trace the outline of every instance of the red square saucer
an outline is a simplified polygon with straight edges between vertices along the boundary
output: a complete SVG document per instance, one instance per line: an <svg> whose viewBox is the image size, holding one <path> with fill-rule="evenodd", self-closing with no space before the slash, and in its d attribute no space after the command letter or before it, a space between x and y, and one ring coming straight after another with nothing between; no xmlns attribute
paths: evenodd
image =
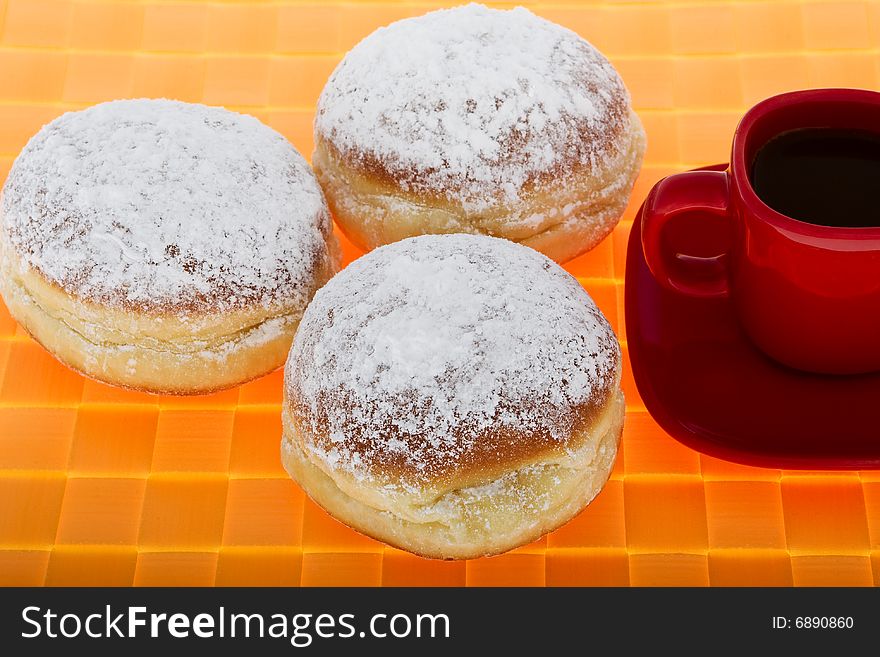
<svg viewBox="0 0 880 657"><path fill-rule="evenodd" d="M641 209L635 220L628 243L625 288L626 333L635 382L649 413L668 433L683 444L714 457L755 466L794 469L880 469L880 373L854 376L817 375L793 370L772 361L756 349L741 330L728 299L700 299L662 289L648 270L641 246ZM717 165L706 169L725 170L728 165Z"/></svg>

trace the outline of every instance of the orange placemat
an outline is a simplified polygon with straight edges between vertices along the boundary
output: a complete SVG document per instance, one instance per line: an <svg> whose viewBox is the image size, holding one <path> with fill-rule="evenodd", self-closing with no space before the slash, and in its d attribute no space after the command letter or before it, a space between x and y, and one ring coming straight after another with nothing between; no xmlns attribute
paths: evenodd
<svg viewBox="0 0 880 657"><path fill-rule="evenodd" d="M501 556L464 562L426 561L359 535L328 517L287 478L279 461L281 372L213 396L175 398L125 392L87 380L56 363L0 309L0 584L53 585L871 585L880 583L880 472L783 472L733 465L691 451L668 437L646 413L626 364L627 415L623 444L612 478L592 506L566 526L535 543ZM51 0L0 0L0 181L17 153L40 126L64 111L119 97L161 96L222 105L254 115L286 135L305 156L311 154L313 105L327 76L347 49L380 25L441 6L437 3L383 2L243 2ZM629 209L615 233L595 250L568 265L612 322L626 351L622 287L626 241L637 206L655 180L671 172L725 160L733 128L746 107L775 92L806 87L851 86L877 89L880 78L880 4L873 2L793 2L580 2L526 3L537 13L575 30L608 55L626 81L648 134L650 148ZM347 262L359 254L346 244Z"/></svg>

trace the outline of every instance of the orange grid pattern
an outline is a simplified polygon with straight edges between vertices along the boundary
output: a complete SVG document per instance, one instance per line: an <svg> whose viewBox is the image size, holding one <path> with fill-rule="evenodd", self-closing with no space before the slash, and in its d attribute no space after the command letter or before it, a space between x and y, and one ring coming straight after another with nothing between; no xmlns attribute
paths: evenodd
<svg viewBox="0 0 880 657"><path fill-rule="evenodd" d="M502 556L465 562L439 562L418 558L359 535L327 516L288 479L279 462L281 372L232 390L202 397L172 398L127 392L86 380L63 367L34 343L0 308L0 585L221 585L875 585L880 583L880 473L793 472L738 466L695 453L668 437L647 414L626 365L627 417L622 449L609 484L586 511L550 536ZM29 137L60 112L119 97L162 96L222 105L253 114L285 135L307 157L311 152L314 103L327 76L346 50L378 26L440 6L422 2L240 2L64 0L0 0L0 182ZM646 160L626 215L612 236L592 252L568 264L612 322L626 351L622 291L626 241L637 206L655 181L668 173L725 160L734 126L745 109L770 94L804 87L853 86L877 89L880 78L880 5L876 2L626 2L528 2L535 12L577 31L609 56L626 82L650 138ZM345 243L347 262L359 254Z"/></svg>

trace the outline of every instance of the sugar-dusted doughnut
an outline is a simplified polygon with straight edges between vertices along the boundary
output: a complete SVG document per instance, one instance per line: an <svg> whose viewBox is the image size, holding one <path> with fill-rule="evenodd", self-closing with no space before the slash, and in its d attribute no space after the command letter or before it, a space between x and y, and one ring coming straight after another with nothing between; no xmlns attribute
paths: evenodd
<svg viewBox="0 0 880 657"><path fill-rule="evenodd" d="M64 363L95 379L135 389L183 394L206 392L238 384L282 366L304 308L314 293L337 269L337 249L325 200L309 165L282 136L254 118L218 108L172 101L139 99L109 102L62 115L42 128L16 158L4 187L0 209L0 291L12 315L39 342Z"/></svg>
<svg viewBox="0 0 880 657"><path fill-rule="evenodd" d="M318 291L302 319L285 368L282 459L287 471L319 505L357 530L405 550L433 558L467 558L498 553L533 540L568 521L598 494L613 467L624 420L624 401L620 390L621 354L615 334L585 290L562 268L536 251L503 239L470 235L433 235L410 238L377 249L355 261Z"/></svg>
<svg viewBox="0 0 880 657"><path fill-rule="evenodd" d="M592 248L614 229L626 205L642 161L646 138L623 81L607 59L579 35L520 8L504 11L469 5L396 22L369 35L347 54L329 78L319 98L314 128L316 145L312 162L337 222L350 239L365 249L425 233L478 233L502 237L528 245L561 263Z"/></svg>

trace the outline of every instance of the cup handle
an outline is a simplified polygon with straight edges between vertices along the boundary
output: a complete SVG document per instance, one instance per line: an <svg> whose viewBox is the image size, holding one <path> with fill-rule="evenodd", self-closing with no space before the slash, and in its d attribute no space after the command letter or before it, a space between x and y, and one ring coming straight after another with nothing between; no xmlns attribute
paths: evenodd
<svg viewBox="0 0 880 657"><path fill-rule="evenodd" d="M729 180L727 171L692 171L669 176L658 182L651 191L646 199L642 213L642 246L647 266L656 280L664 287L672 291L691 296L703 298L720 298L728 296L727 253L709 257L695 256L681 253L667 254L661 238L667 223L673 219L687 215L720 217L732 223L730 205ZM675 264L670 266L671 257Z"/></svg>

